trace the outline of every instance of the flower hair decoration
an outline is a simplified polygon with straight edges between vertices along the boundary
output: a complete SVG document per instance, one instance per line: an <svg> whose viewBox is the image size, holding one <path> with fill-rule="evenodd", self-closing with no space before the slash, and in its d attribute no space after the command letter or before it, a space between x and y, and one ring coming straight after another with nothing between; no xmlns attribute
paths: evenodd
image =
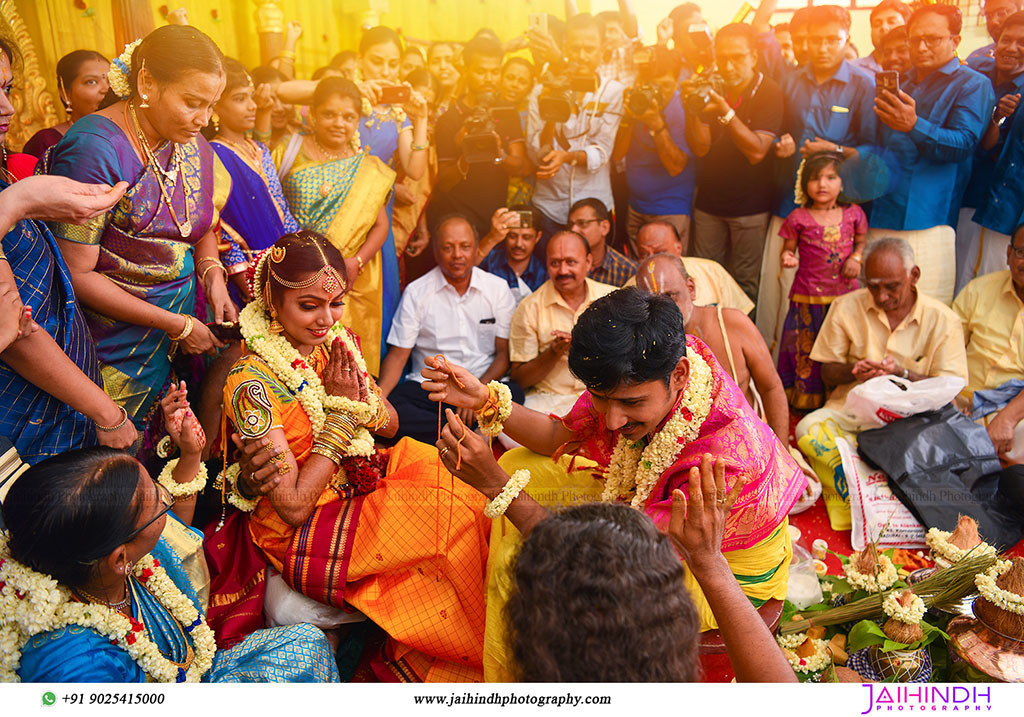
<svg viewBox="0 0 1024 717"><path fill-rule="evenodd" d="M110 68L108 72L108 79L111 90L122 99L128 99L132 93L129 78L132 67L132 55L136 47L142 42L140 38L126 45L122 54L111 61Z"/></svg>

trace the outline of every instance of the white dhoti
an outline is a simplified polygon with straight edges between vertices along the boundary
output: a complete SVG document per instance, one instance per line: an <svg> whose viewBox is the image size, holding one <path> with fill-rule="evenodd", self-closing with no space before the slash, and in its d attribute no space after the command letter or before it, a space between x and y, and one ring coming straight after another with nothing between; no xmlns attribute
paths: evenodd
<svg viewBox="0 0 1024 717"><path fill-rule="evenodd" d="M963 208L960 213L956 236L956 278L955 293L959 294L960 290L976 277L995 271L1004 270L1007 265L1006 252L1011 240L1010 236L986 228L973 221L973 216L976 210L972 208Z"/></svg>
<svg viewBox="0 0 1024 717"><path fill-rule="evenodd" d="M956 233L951 226L942 225L928 229L912 231L899 231L887 229L869 229L867 239L868 249L875 242L883 238L894 237L906 240L913 250L921 275L916 287L921 291L949 305L953 302L956 276Z"/></svg>
<svg viewBox="0 0 1024 717"><path fill-rule="evenodd" d="M782 269L780 257L784 241L778 233L785 219L774 215L769 224L764 249L756 310L756 325L773 355L773 360L777 362L780 340L786 314L788 310L788 295L795 276L796 268Z"/></svg>

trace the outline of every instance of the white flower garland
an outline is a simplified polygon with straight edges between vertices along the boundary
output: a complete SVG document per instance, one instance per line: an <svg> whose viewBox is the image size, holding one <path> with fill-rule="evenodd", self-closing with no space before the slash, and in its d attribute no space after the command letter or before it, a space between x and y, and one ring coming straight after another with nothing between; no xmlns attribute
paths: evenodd
<svg viewBox="0 0 1024 717"><path fill-rule="evenodd" d="M126 45L122 54L111 62L108 72L108 80L110 88L120 99L128 99L132 93L129 78L131 68L132 52L142 41L141 37L133 42Z"/></svg>
<svg viewBox="0 0 1024 717"><path fill-rule="evenodd" d="M981 596L998 607L1006 611L1017 615L1024 616L1024 597L998 587L996 580L1011 569L1013 562L1006 560L999 560L984 573L976 574L975 583Z"/></svg>
<svg viewBox="0 0 1024 717"><path fill-rule="evenodd" d="M926 607L922 599L915 594L910 605L906 606L901 605L899 601L900 593L894 592L890 592L884 599L882 603L882 608L886 615L895 620L910 625L916 625L920 623L926 612Z"/></svg>
<svg viewBox="0 0 1024 717"><path fill-rule="evenodd" d="M800 632L787 635L778 635L776 639L779 646L785 649L794 649L803 643L807 638L807 632Z"/></svg>
<svg viewBox="0 0 1024 717"><path fill-rule="evenodd" d="M951 532L938 529L933 527L929 529L926 535L926 543L934 554L947 560L952 563L960 562L968 553L974 556L996 554L995 547L983 542L968 551L964 550L949 542Z"/></svg>
<svg viewBox="0 0 1024 717"><path fill-rule="evenodd" d="M898 573L890 558L883 554L879 553L878 558L881 568L877 575L864 574L857 570L852 557L843 567L848 583L855 588L870 591L876 591L885 590L892 586L898 579Z"/></svg>
<svg viewBox="0 0 1024 717"><path fill-rule="evenodd" d="M712 405L712 373L706 362L694 350L688 353L690 372L679 408L644 449L641 441L632 442L620 436L610 460L601 501L614 502L634 491L630 504L632 508L642 509L655 485L667 469L673 464L685 445L696 439Z"/></svg>
<svg viewBox="0 0 1024 717"><path fill-rule="evenodd" d="M75 602L70 592L51 578L13 560L8 553L6 536L0 536L0 681L20 682L17 672L20 666L21 651L28 640L36 635L75 625L93 630L123 649L153 679L162 682L199 682L212 665L216 649L214 634L192 602L177 587L150 554L142 558L136 566L133 574L170 613L192 637L195 657L186 671L164 657L149 636L143 624L100 604Z"/></svg>
<svg viewBox="0 0 1024 717"><path fill-rule="evenodd" d="M530 481L531 477L530 471L526 469L519 469L512 474L500 494L486 504L483 512L488 519L495 519L505 514L508 508Z"/></svg>
<svg viewBox="0 0 1024 717"><path fill-rule="evenodd" d="M791 665L795 672L808 673L818 672L826 668L832 661L832 657L827 648L828 642L822 639L810 639L815 648L815 652L811 655L807 657L801 657L797 655L794 650L786 648L781 648L784 654Z"/></svg>
<svg viewBox="0 0 1024 717"><path fill-rule="evenodd" d="M489 382L488 386L489 390L493 390L497 393L498 401L497 416L492 422L485 424L479 420L479 414L477 415L479 427L482 433L489 436L497 436L502 432L504 423L510 415L512 410L512 396L510 388L502 382L497 380Z"/></svg>
<svg viewBox="0 0 1024 717"><path fill-rule="evenodd" d="M320 378L314 370L284 336L271 334L264 307L260 302L252 301L240 313L240 327L248 348L265 360L277 377L282 380L296 396L310 420L315 438L323 428L327 410L339 410L351 415L360 425L351 445L360 445L365 449L368 433L362 426L374 420L378 412L379 398L372 391L368 402L364 402L327 394ZM328 344L339 338L356 359L357 366L365 380L369 381L369 374L363 357L356 344L339 322L328 331ZM354 453L348 455L370 455L364 452ZM372 437L368 442L372 448Z"/></svg>
<svg viewBox="0 0 1024 717"><path fill-rule="evenodd" d="M237 487L237 480L240 474L240 464L233 462L226 470L223 475L224 480L226 480L229 488L226 492L228 502L241 511L249 513L254 511L259 501L259 496L249 499L242 496Z"/></svg>
<svg viewBox="0 0 1024 717"><path fill-rule="evenodd" d="M173 473L180 460L176 458L167 462L158 477L158 482L166 488L174 498L187 498L201 492L206 486L208 479L208 473L205 463L200 460L198 472L194 479L186 483L176 482L173 477Z"/></svg>

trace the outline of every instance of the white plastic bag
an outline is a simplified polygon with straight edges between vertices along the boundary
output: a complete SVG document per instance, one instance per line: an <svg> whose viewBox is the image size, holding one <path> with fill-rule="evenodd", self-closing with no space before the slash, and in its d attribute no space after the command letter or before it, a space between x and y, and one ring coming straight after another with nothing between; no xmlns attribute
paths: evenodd
<svg viewBox="0 0 1024 717"><path fill-rule="evenodd" d="M878 376L854 387L847 396L844 410L866 425L880 427L896 420L920 413L939 409L951 402L965 386L965 382L961 377L943 376L913 382L896 376Z"/></svg>
<svg viewBox="0 0 1024 717"><path fill-rule="evenodd" d="M267 590L264 602L264 613L269 627L309 623L324 630L336 628L343 624L366 620L366 616L357 611L349 612L316 601L292 589L284 580L280 574L275 571L269 575L267 582Z"/></svg>
<svg viewBox="0 0 1024 717"><path fill-rule="evenodd" d="M793 557L789 569L787 600L795 605L797 609L802 610L819 603L824 599L811 554L799 544L793 542Z"/></svg>
<svg viewBox="0 0 1024 717"><path fill-rule="evenodd" d="M879 549L895 548L916 549L926 547L924 527L902 503L889 487L886 474L867 465L847 441L840 437L836 441L841 456L849 490L852 526L851 533L851 544L855 551L863 550L867 542L874 542Z"/></svg>

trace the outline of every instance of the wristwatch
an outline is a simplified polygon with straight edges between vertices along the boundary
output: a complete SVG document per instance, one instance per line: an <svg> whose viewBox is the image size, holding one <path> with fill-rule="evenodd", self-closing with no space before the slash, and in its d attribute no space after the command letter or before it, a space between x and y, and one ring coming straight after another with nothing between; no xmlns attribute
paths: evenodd
<svg viewBox="0 0 1024 717"><path fill-rule="evenodd" d="M731 108L727 113L717 118L717 121L723 126L727 126L736 116L735 109Z"/></svg>

